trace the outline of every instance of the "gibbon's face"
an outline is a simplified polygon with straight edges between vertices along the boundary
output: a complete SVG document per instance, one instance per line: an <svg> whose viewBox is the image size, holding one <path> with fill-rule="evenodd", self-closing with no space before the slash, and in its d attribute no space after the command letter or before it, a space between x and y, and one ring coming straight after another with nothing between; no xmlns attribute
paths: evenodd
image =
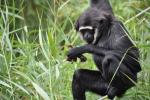
<svg viewBox="0 0 150 100"><path fill-rule="evenodd" d="M75 25L76 31L78 31L80 33L80 37L89 44L94 43L96 40L98 35L100 35L100 33L98 31L99 26L100 26L102 25L105 18L99 13L99 10L92 8L87 9L81 16L80 16Z"/></svg>
<svg viewBox="0 0 150 100"><path fill-rule="evenodd" d="M83 40L84 40L89 44L93 42L94 40L95 29L91 26L82 26L79 28L80 36Z"/></svg>

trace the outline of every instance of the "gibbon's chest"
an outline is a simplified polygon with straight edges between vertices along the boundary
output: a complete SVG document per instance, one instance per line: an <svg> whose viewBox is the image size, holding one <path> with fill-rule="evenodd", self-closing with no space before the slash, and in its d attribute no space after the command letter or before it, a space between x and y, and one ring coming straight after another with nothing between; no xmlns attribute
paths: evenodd
<svg viewBox="0 0 150 100"><path fill-rule="evenodd" d="M93 58L94 62L96 65L98 69L102 71L101 67L102 65L103 57L102 56L94 55L93 53Z"/></svg>
<svg viewBox="0 0 150 100"><path fill-rule="evenodd" d="M114 41L110 40L110 39L102 41L101 41L96 45L100 48L104 48L108 50L109 50L113 49L114 45L113 46ZM93 59L98 69L101 70L102 63L105 56L102 56L93 54Z"/></svg>

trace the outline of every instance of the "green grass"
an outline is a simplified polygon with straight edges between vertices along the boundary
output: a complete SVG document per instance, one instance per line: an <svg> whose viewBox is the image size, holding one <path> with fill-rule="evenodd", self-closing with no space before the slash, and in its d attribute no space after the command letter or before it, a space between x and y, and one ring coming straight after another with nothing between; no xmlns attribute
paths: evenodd
<svg viewBox="0 0 150 100"><path fill-rule="evenodd" d="M72 100L71 88L72 76L75 69L79 68L96 69L96 68L92 60L91 55L87 54L88 60L86 63L80 63L80 61L75 63L71 63L66 61L66 53L69 49L68 46L71 45L76 46L84 44L80 39L78 35L74 29L74 22L89 4L86 0L17 0L0 0L0 100L44 100ZM124 22L129 32L132 39L137 45L140 49L140 62L142 67L142 71L138 75L139 81L136 87L134 87L127 92L121 100L150 100L150 34L150 0L110 0L117 18ZM99 98L96 94L87 93L87 100L95 100Z"/></svg>

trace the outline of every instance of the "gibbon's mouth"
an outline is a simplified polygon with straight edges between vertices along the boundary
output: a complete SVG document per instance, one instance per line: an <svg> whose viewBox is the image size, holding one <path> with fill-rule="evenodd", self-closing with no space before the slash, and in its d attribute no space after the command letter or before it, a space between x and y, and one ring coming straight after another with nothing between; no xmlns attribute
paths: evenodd
<svg viewBox="0 0 150 100"><path fill-rule="evenodd" d="M87 41L88 44L92 44L94 40L93 38L93 40L91 39Z"/></svg>

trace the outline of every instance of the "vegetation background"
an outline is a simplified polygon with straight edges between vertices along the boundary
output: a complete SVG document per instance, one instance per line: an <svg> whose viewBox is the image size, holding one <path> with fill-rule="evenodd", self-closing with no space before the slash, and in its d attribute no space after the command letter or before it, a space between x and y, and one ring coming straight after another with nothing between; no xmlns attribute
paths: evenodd
<svg viewBox="0 0 150 100"><path fill-rule="evenodd" d="M87 8L88 4L88 0L0 0L0 100L66 100L72 100L71 90L71 86L72 76L75 69L79 68L96 69L91 59L91 55L85 55L88 57L88 61L85 63L80 63L80 61L75 63L71 63L66 61L66 52L70 49L69 47L70 45L77 46L83 44L74 29L74 22L83 11ZM129 90L121 100L150 100L150 0L109 0L113 8L115 14L117 18L121 20L126 26L132 38L140 49L140 62L142 67L142 71L138 74L139 80L137 86ZM99 96L92 94L87 93L87 100L97 100Z"/></svg>

